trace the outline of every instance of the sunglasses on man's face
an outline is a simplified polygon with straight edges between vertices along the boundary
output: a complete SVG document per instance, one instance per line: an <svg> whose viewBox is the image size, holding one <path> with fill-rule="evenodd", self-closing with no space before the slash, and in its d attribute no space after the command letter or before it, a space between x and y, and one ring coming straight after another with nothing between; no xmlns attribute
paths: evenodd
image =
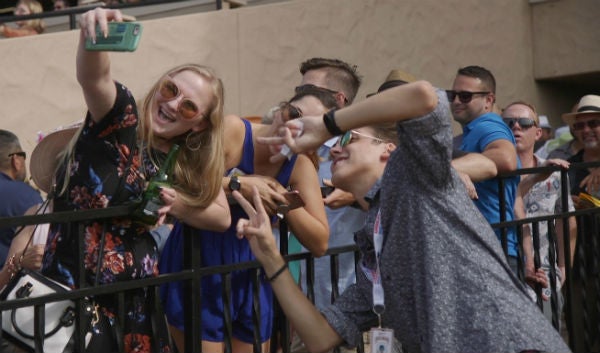
<svg viewBox="0 0 600 353"><path fill-rule="evenodd" d="M474 95L486 95L490 93L489 91L480 91L476 92L462 91L446 90L446 92L448 99L450 103L454 102L455 98L458 97L459 101L464 104L470 103L473 98Z"/></svg>
<svg viewBox="0 0 600 353"><path fill-rule="evenodd" d="M516 124L518 123L521 128L524 129L528 129L534 126L535 125L535 121L533 119L521 117L515 117L513 118L509 117L507 118L503 118L503 120L508 127L512 129L515 125Z"/></svg>
<svg viewBox="0 0 600 353"><path fill-rule="evenodd" d="M600 126L600 120L596 119L596 120L585 121L575 122L572 126L573 130L584 130L586 125L591 129L593 129Z"/></svg>
<svg viewBox="0 0 600 353"><path fill-rule="evenodd" d="M367 138L380 142L380 143L385 142L381 139L373 136L363 134L355 130L351 130L346 132L340 137L340 138L338 142L340 147L344 147L354 141L352 140L357 140L357 137L353 135L355 135Z"/></svg>
<svg viewBox="0 0 600 353"><path fill-rule="evenodd" d="M20 152L15 152L8 154L8 156L9 158L13 156L14 155L22 157L24 159L26 159L26 152L22 151L18 151Z"/></svg>
<svg viewBox="0 0 600 353"><path fill-rule="evenodd" d="M296 86L295 89L295 93L298 94L304 92L302 91L311 90L318 90L332 94L335 97L339 93L343 94L343 92L339 91L340 92L333 90L327 88L318 86L311 84L302 84L304 85ZM343 98L344 96L344 102L348 104L348 98L347 98L344 93Z"/></svg>
<svg viewBox="0 0 600 353"><path fill-rule="evenodd" d="M319 90L324 91L333 94L339 93L338 92L327 88L318 86L311 84L302 84L304 85L296 86L295 89L295 93L301 93L302 91L311 89L314 90Z"/></svg>
<svg viewBox="0 0 600 353"><path fill-rule="evenodd" d="M158 92L164 99L168 101L176 99L182 94L179 88L172 80L166 78L160 83ZM199 107L190 99L185 97L179 102L177 110L185 119L193 119L199 115Z"/></svg>

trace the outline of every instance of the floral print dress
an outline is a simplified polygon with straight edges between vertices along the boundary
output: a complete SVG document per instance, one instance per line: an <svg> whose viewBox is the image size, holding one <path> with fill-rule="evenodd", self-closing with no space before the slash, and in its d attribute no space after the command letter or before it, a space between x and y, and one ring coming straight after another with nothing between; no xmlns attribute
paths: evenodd
<svg viewBox="0 0 600 353"><path fill-rule="evenodd" d="M156 169L144 153L141 159L137 141L138 112L134 98L125 86L117 83L117 96L114 107L98 124L87 116L81 133L77 140L71 162L68 168L68 185L65 192L54 198L54 211L84 210L119 205L138 198L143 191L144 179L156 173ZM127 218L115 218L105 222L89 221L84 224L84 258L86 282L91 286L158 276L158 253L156 245L146 226ZM125 327L120 327L117 317L116 295L95 296L94 300L100 307L101 320L92 328L92 338L85 352L170 352L169 339L153 331L154 296L151 290L144 288L128 291L125 296ZM44 274L75 289L79 285L77 257L77 237L82 235L67 232L68 224L51 224L42 268ZM57 175L57 190L64 184L65 165ZM102 251L102 262L97 273L99 251ZM105 239L103 249L101 243L103 233Z"/></svg>

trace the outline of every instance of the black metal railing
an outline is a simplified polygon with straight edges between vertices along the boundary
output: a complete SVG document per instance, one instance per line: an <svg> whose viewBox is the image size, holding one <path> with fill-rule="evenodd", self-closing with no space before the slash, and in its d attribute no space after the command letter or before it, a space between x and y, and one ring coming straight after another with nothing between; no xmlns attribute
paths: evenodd
<svg viewBox="0 0 600 353"><path fill-rule="evenodd" d="M562 213L494 224L493 228L517 227L518 239L522 237L520 226L527 223L532 224L536 266L540 263L539 242L539 223L548 222L550 244L556 244L556 233L550 225L558 219L576 217L578 225L577 238L579 242L589 243L589 253L585 257L581 250L576 253L574 261L578 261L580 266L576 278L571 264L568 222L563 222L566 280L562 290L565 296L564 311L569 344L574 351L591 351L600 328L591 326L599 314L597 294L600 290L598 271L600 256L597 250L597 237L600 233L600 207L569 212L568 202L567 172L557 167L542 167L521 170L501 177L498 181L511 176L560 170L562 177ZM210 275L223 275L223 299L226 304L230 299L230 276L232 272L243 269L252 271L253 285L258 286L260 265L257 261L210 267L202 267L200 238L189 234L193 230L186 228L184 238L184 270L174 273L162 274L155 278L148 278L93 287L80 280L81 288L62 294L52 294L39 297L0 302L0 310L6 315L10 309L34 306L36 314L43 313L43 308L46 303L65 300L81 301L86 297L110 294L122 295L119 302L124 303L122 296L126 291L139 288L155 288L170 282L182 281L184 286L184 304L186 308L184 318L186 352L201 352L201 343L197 334L201 328L201 278ZM129 214L132 209L128 205L110 208L8 218L0 218L0 228L53 222L73 224L72 230L84 234L78 226L89 219L98 221ZM278 309L271 342L272 352L279 348L283 352L289 352L289 326L282 311ZM287 237L281 236L281 248L288 262L299 261L305 263L307 273L306 290L308 298L313 300L314 260L310 253L285 254ZM357 246L346 246L328 250L327 256L331 256L333 297L338 296L337 279L337 256L353 251L357 261ZM231 318L229 311L224 312L226 352L230 352ZM551 303L553 310L552 323L558 330L562 314L557 311L558 305L555 301ZM600 163L571 164L571 168L584 168L600 166ZM586 301L574 312L572 304L583 296ZM552 263L557 256L553 246L549 246L549 257ZM254 352L260 352L259 336L255 333ZM553 299L559 289L550 280ZM540 288L535 288L539 306L541 302ZM79 324L76 331L83 335L86 329ZM38 341L37 351L42 353L42 342ZM258 315L260 308L255 305L253 314ZM520 262L520 272L522 276L524 263ZM286 234L284 222L280 234ZM36 315L36 320L43 320L43 315ZM34 326L43 328L43 324L38 323ZM330 278L319 278L320 282Z"/></svg>
<svg viewBox="0 0 600 353"><path fill-rule="evenodd" d="M552 317L551 321L556 330L566 331L566 339L574 352L583 352L598 351L600 342L594 340L600 337L600 327L591 327L592 323L599 324L600 310L600 278L597 264L600 259L597 240L600 235L600 208L588 208L569 212L569 201L571 197L569 187L568 171L556 166L541 167L522 169L503 175L501 180L516 175L524 175L538 173L547 173L559 171L561 175L561 213L506 222L501 222L491 226L504 230L510 227L517 227L517 237L519 241L519 277L524 280L522 254L522 224L531 224L534 252L534 262L537 269L540 265L540 256L548 256L549 263L554 264L556 260L558 245L555 228L551 225L555 224L556 220L562 219L563 247L565 266L565 279L562 289L557 289L554 280L550 280ZM548 224L548 240L550 244L547 254L540 254L539 249L539 226L542 222ZM568 219L575 216L577 227L575 254L571 259L571 237ZM600 162L572 163L569 170L595 168L600 166ZM562 291L565 301L562 313L558 312L557 291ZM536 302L542 308L541 288L536 286ZM550 278L555 278L554 266L550 266ZM560 327L561 315L564 314L565 329ZM506 241L506 232L503 232L502 244ZM585 249L591 250L591 254L584 254ZM499 181L499 185L503 188L503 183Z"/></svg>
<svg viewBox="0 0 600 353"><path fill-rule="evenodd" d="M85 282L83 263L83 240L79 236L80 262L79 289L64 293L43 295L39 297L19 299L0 302L0 315L9 315L10 310L33 306L36 314L34 322L36 341L36 352L43 352L43 339L38 339L42 336L44 304L72 299L80 307L85 298L109 294L117 294L121 312L124 305L124 293L130 290L141 288L148 288L154 292L160 285L172 282L183 282L184 306L190 310L185 310L184 317L185 337L186 352L201 352L201 343L196 334L201 328L201 277L212 275L221 275L223 279L222 291L225 310L224 314L226 351L231 353L232 319L227 304L231 299L231 275L234 271L250 270L254 286L258 289L259 281L260 265L257 261L209 267L202 267L200 237L192 235L192 228L184 227L184 270L176 273L163 274L155 278L148 278L131 281L106 284L94 287ZM70 231L84 234L81 224L90 220L101 221L116 217L122 217L131 213L133 206L120 206L103 209L99 209L5 218L0 218L0 227L12 227L48 223L71 223ZM290 341L289 325L285 316L276 303L274 302L276 315L271 343L271 350L275 351L280 348L282 352L289 352L289 344L282 344ZM287 247L286 237L281 237L281 247L287 262L305 261L310 269L315 259L308 253L285 254ZM355 245L329 249L328 254L334 259L342 253L358 251ZM79 337L84 337L88 329L79 322L85 322L83 312L77 312L76 331ZM255 334L254 351L261 352L260 335L258 330ZM253 313L256 321L261 308L255 304ZM287 233L285 221L280 224L281 235ZM83 351L83 340L79 340L80 351ZM314 283L314 273L312 273L310 283ZM256 298L260 291L254 290ZM253 301L258 304L258 297ZM257 331L260 325L255 325Z"/></svg>

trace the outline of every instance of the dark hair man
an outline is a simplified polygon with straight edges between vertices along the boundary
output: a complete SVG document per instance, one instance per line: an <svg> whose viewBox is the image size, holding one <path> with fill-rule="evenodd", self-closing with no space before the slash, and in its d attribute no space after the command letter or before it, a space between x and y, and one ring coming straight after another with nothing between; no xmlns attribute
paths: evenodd
<svg viewBox="0 0 600 353"><path fill-rule="evenodd" d="M361 83L361 77L357 74L356 66L352 66L338 59L320 58L312 58L303 62L300 67L300 72L302 75L302 80L301 85L296 88L296 91L306 84L325 88L332 91L340 108L352 103L356 95Z"/></svg>
<svg viewBox="0 0 600 353"><path fill-rule="evenodd" d="M480 66L468 66L458 70L452 89L447 91L448 98L453 116L463 126L463 135L460 149L467 152L480 153L489 158L495 163L499 174L515 171L518 167L518 161L513 133L498 114L494 113L496 83L494 77L490 71ZM474 184L479 198L474 201L477 206L489 223L493 224L502 221L510 221L514 219L514 201L519 180L518 176L505 179L504 195L501 195L497 180L485 180ZM515 228L511 227L506 230L506 243L503 238L503 230L496 229L496 234L505 247L511 267L516 274L518 268L517 255L517 241ZM505 200L505 210L501 211L501 197Z"/></svg>

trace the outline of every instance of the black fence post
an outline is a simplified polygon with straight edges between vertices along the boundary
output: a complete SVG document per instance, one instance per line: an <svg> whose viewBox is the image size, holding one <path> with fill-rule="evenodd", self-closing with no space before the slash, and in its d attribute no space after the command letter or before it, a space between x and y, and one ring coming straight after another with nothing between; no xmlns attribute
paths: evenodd
<svg viewBox="0 0 600 353"><path fill-rule="evenodd" d="M201 251L201 239L190 226L184 225L183 229L184 245L183 251L184 257L183 259L184 269L191 269L193 273L193 279L183 281L184 306L190 310L184 310L185 346L185 351L196 353L202 351L201 344L202 338L200 334L201 322L201 278L198 271L202 268Z"/></svg>

